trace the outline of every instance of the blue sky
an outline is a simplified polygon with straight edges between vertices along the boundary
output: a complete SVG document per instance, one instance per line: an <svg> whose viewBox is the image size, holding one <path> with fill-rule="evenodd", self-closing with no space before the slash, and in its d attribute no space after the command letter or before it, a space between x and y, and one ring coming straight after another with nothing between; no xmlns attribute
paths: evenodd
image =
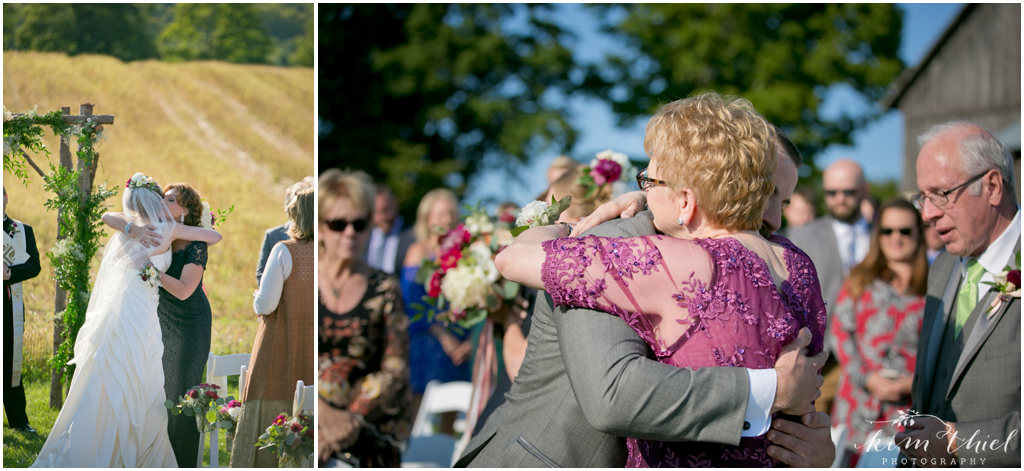
<svg viewBox="0 0 1024 471"><path fill-rule="evenodd" d="M870 181L897 180L902 179L903 137L903 117L899 111L891 110L880 119L853 134L854 146L831 146L816 157L820 169L841 157L849 157L861 162L867 177ZM570 154L578 159L589 159L597 152L610 148L627 154L634 158L644 155L642 143L646 119L637 120L630 128L616 128L609 107L599 100L573 99L570 103L571 121L580 132L578 142ZM900 54L908 67L916 66L963 7L960 3L930 4L898 4L905 11ZM546 188L545 170L557 153L552 152L541 156L516 173L525 177L522 183L510 182L505 172L491 171L483 173L471 180L465 202L508 200L524 205ZM578 61L596 61L607 51L618 46L615 42L597 33L597 20L579 4L561 4L556 11L561 23L579 35L575 44L569 44ZM828 113L846 109L855 112L879 105L866 102L848 89L837 87L830 91L820 112Z"/></svg>

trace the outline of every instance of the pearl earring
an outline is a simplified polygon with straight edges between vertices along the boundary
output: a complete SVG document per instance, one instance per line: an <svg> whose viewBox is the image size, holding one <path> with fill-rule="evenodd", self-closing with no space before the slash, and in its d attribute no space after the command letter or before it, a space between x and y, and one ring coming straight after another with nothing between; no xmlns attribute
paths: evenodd
<svg viewBox="0 0 1024 471"><path fill-rule="evenodd" d="M680 217L681 218L677 218L677 224L680 225L684 225L684 222L682 218Z"/></svg>

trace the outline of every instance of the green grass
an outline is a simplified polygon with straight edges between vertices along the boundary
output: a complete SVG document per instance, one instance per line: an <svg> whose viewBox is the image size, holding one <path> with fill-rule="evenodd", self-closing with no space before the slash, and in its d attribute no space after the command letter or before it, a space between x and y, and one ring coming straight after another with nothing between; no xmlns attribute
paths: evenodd
<svg viewBox="0 0 1024 471"><path fill-rule="evenodd" d="M8 428L6 417L4 418L3 441L4 445L3 458L3 468L25 468L31 465L40 451L60 411L49 408L49 380L28 382L24 384L27 402L27 412L31 425L38 431L37 435L25 434ZM219 434L218 461L220 467L227 467L231 458L226 448L226 434L222 430ZM237 377L229 377L228 394L237 398L239 395L237 381ZM203 466L209 466L210 459L208 445L204 450ZM205 436L205 442L209 444L209 438Z"/></svg>

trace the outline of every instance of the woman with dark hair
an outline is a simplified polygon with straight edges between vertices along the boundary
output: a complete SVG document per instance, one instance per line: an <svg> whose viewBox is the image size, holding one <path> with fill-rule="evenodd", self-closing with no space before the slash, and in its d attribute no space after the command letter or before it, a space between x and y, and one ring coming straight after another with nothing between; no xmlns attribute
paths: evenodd
<svg viewBox="0 0 1024 471"><path fill-rule="evenodd" d="M836 451L844 454L842 465L854 467L861 451L853 446L868 442L877 429L890 436L896 433L887 422L909 407L912 381L927 286L928 263L921 216L909 201L898 199L889 201L879 208L877 223L873 230L868 254L863 261L852 269L838 296L831 327L837 347L837 358L843 373L832 412L833 426L845 425L848 432L848 449Z"/></svg>
<svg viewBox="0 0 1024 471"><path fill-rule="evenodd" d="M162 360L166 398L176 402L190 388L203 382L202 374L210 351L212 331L212 311L202 283L208 257L208 243L201 241L175 240L171 242L171 263L161 275L161 288L159 292L158 314L164 348ZM203 208L203 201L198 191L186 183L174 183L164 186L164 201L174 221L192 227L213 227L212 214ZM198 463L200 435L194 417L168 412L168 430L178 467L196 467ZM107 225L143 240L151 234L147 227L127 227L127 222L121 213L106 213L103 219Z"/></svg>

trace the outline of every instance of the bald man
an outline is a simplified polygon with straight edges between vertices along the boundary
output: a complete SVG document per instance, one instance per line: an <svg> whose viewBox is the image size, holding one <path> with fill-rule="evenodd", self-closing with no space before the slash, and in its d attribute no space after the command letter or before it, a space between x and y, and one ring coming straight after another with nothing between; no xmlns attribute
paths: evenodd
<svg viewBox="0 0 1024 471"><path fill-rule="evenodd" d="M793 227L788 234L791 241L806 252L813 262L818 273L823 298L826 302L828 318L832 319L832 310L842 284L851 268L859 263L866 256L870 243L870 223L861 213L861 204L868 194L862 168L856 161L845 158L828 165L823 174L823 183L827 215L800 227ZM829 412L840 372L833 354L824 367L825 383L822 388L822 396L816 403L818 411ZM826 332L826 349L832 351L833 343L829 328Z"/></svg>

